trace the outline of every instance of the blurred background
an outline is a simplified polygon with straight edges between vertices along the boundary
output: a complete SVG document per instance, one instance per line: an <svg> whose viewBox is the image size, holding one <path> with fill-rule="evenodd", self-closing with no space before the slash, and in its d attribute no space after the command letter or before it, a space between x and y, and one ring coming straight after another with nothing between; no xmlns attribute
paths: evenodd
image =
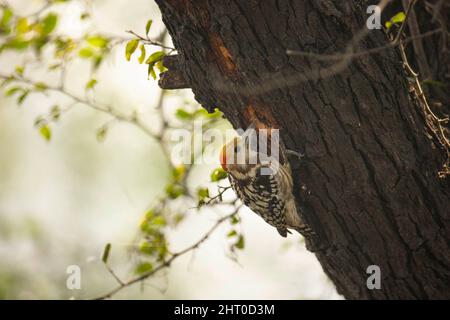
<svg viewBox="0 0 450 320"><path fill-rule="evenodd" d="M53 14L58 17L55 28L45 40L50 43L56 38L86 39L87 35L104 35L109 46L98 45L102 51L102 61L96 69L92 67L92 57L82 53L82 44L74 50L74 57L59 65L54 46L45 44L39 54L31 47L21 48L17 43L7 46L16 31L0 32L0 74L4 80L14 73L19 81L30 78L36 91L19 101L17 94L11 93L13 81L3 85L0 100L0 299L79 299L94 298L118 285L101 260L104 244L112 244L108 264L120 278L125 280L135 276L136 260L140 259L133 250L137 245L143 217L167 192L178 159L168 160L160 140L150 136L132 121L119 121L110 113L97 110L92 105L110 106L114 112L131 117L136 114L144 127L156 132L161 129L161 111L173 126L186 126L180 109L191 113L198 108L189 90L179 90L166 93L160 107L160 91L155 80L148 76L148 66L138 62L139 49L129 61L124 57L132 37L127 30L145 35L149 19L153 20L148 39L158 38L164 31L157 6L150 0L39 1L35 0L11 0L1 2L4 21L6 8L14 12L8 23L17 29L20 17L29 17L27 22ZM224 223L197 249L177 259L172 265L142 282L123 289L112 298L122 299L340 299L315 257L305 249L300 235L294 234L285 239L247 208L239 211L239 232L245 239L245 247L230 253L230 223ZM180 222L163 228L170 253L180 251L199 240L229 208L225 206L207 206L197 211L193 202L174 199L170 209L179 212ZM205 186L214 194L218 182L210 182L210 172L219 166L219 162L211 165L198 165L190 169L189 178L186 183L192 191ZM81 271L81 289L67 289L67 267L78 265ZM91 102L91 106L82 103L74 104L71 98L57 90L38 89L37 82L57 88L64 70L64 91ZM230 127L224 119L214 119L214 127L224 130ZM57 105L58 119L42 120L43 116L55 111ZM161 49L146 46L148 55ZM170 47L170 38L163 43Z"/></svg>

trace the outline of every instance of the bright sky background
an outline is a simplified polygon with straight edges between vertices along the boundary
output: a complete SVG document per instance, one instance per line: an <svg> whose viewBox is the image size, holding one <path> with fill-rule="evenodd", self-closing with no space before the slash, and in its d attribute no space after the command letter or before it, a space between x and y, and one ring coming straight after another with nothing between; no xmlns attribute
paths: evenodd
<svg viewBox="0 0 450 320"><path fill-rule="evenodd" d="M34 119L53 105L62 101L58 95L46 96L34 95L18 108L14 100L0 95L0 297L60 299L93 297L104 292L116 284L99 259L105 244L111 242L113 247L110 264L124 278L130 275L132 263L126 249L135 237L142 215L158 194L162 192L170 174L160 151L155 143L128 123L115 125L103 143L96 142L96 130L109 118L80 105L64 116L53 128L53 140L49 143L45 142L33 126ZM146 282L144 287L137 285L126 289L114 298L231 299L331 299L340 298L322 270L314 255L306 251L299 235L292 235L285 239L248 209L241 212L246 240L246 249L239 253L239 264L227 258L225 236L229 229L225 224L195 254L180 258L169 270ZM97 74L96 101L110 104L121 110L137 110L145 115L147 121L152 121L151 110L159 96L155 80L147 80L146 66L124 60L124 46L118 46ZM156 5L150 0L94 0L93 5L93 25L86 25L78 20L82 7L75 1L60 10L61 17L58 31L78 38L87 30L125 36L125 30L144 30L147 19L154 18L152 30L157 35L163 28ZM175 249L181 249L197 241L214 222L218 213L208 210L190 216L169 239ZM89 70L88 65L80 60L68 72L68 89L75 93L82 94ZM70 265L80 265L82 272L82 289L73 291L66 289L66 268ZM22 57L9 53L0 55L0 73L10 73ZM25 14L39 7L42 1L10 0L10 4ZM181 106L184 99L193 99L188 90L174 92L167 103L174 108ZM54 75L43 72L38 64L30 68L30 75L45 81L54 79ZM207 182L210 170L216 166L196 170L195 183Z"/></svg>

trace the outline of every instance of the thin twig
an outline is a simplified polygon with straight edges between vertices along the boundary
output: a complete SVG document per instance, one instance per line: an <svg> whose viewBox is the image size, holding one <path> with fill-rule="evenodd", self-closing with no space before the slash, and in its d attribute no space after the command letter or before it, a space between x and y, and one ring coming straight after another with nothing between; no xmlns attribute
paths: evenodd
<svg viewBox="0 0 450 320"><path fill-rule="evenodd" d="M104 263L105 267L107 270L113 277L118 283L120 285L124 285L124 283L117 275L108 264Z"/></svg>
<svg viewBox="0 0 450 320"><path fill-rule="evenodd" d="M222 92L229 92L246 94L251 95L260 95L279 88L295 86L303 82L319 80L329 78L347 69L354 57L378 52L386 49L392 47L392 44L387 45L380 48L369 49L363 52L355 52L354 48L368 35L370 30L366 27L358 31L347 45L344 53L340 54L326 55L324 60L337 60L336 64L322 68L316 68L307 72L299 73L287 76L271 76L270 79L265 79L258 84L242 85L238 87L226 81L218 74L218 78L213 80L212 84L215 89ZM288 51L292 54L294 52L298 55L308 56L318 58L320 55L308 52ZM378 4L381 13L389 2L389 0L381 0ZM408 18L406 14L404 24ZM435 32L427 34L429 36ZM399 38L402 33L399 33Z"/></svg>
<svg viewBox="0 0 450 320"><path fill-rule="evenodd" d="M420 103L423 107L424 119L426 124L429 129L434 135L437 140L445 151L446 153L446 160L441 169L438 173L439 177L444 178L450 175L450 141L446 134L442 125L442 123L448 123L449 118L440 118L434 114L429 105L426 97L423 91L421 84L419 80L418 73L413 70L409 63L406 55L405 48L402 42L400 42L400 52L404 67L408 74L414 79L413 90L417 97ZM429 119L431 116L431 121Z"/></svg>
<svg viewBox="0 0 450 320"><path fill-rule="evenodd" d="M422 79L430 79L431 73L430 68L426 59L426 54L424 49L423 42L419 39L415 39L412 41L413 49L414 47L415 56ZM409 32L411 37L415 37L421 33L417 19L417 16L414 10L411 10L410 16L407 22L401 25L403 26L407 24ZM409 7L413 2L410 0L402 0L404 7L409 2Z"/></svg>
<svg viewBox="0 0 450 320"><path fill-rule="evenodd" d="M408 7L406 12L404 21L403 21L397 34L393 42L396 44L399 42L400 38L403 34L405 27L411 14L413 8L417 1L418 0L409 0L409 2Z"/></svg>
<svg viewBox="0 0 450 320"><path fill-rule="evenodd" d="M324 61L341 60L347 58L355 58L367 55L378 53L390 48L394 48L400 45L394 41L389 43L389 44L382 46L365 50L363 51L345 54L346 53L324 54L319 54L311 52L298 51L292 50L287 50L287 55L297 56L301 56L313 58L320 61ZM409 37L403 40L404 43L408 43L415 40L425 38L443 31L442 27L426 32L416 36Z"/></svg>
<svg viewBox="0 0 450 320"><path fill-rule="evenodd" d="M150 39L148 36L144 37L131 30L127 30L126 32L132 35L138 39L146 44L151 45L158 46L164 49L169 50L169 52L172 52L176 50L175 48L168 46L167 46L162 43L161 42Z"/></svg>
<svg viewBox="0 0 450 320"><path fill-rule="evenodd" d="M226 186L228 187L218 187L221 189L218 193L218 194L208 199L208 201L204 201L206 202L202 205L210 205L218 203L216 202L218 201L222 202L223 195L227 190L231 189L231 186Z"/></svg>
<svg viewBox="0 0 450 320"><path fill-rule="evenodd" d="M82 98L75 95L71 93L64 88L60 86L52 86L46 85L45 90L54 92L62 94L67 97L71 99L75 102L89 107L97 111L113 116L117 120L134 124L136 126L149 136L155 139L157 136L134 114L128 115L121 113L110 106L102 106L93 103L87 99ZM24 77L13 75L9 75L0 74L0 79L8 80L16 82L20 82L32 86L38 85L38 82L32 80Z"/></svg>
<svg viewBox="0 0 450 320"><path fill-rule="evenodd" d="M149 272L133 278L125 282L121 283L115 288L108 292L94 299L95 300L101 300L109 298L126 287L128 287L134 284L142 281L150 277L155 274L161 270L166 268L170 266L174 260L196 249L208 239L221 224L237 214L241 206L237 206L233 212L219 219L198 241L182 250L178 252L173 254L169 259L163 262Z"/></svg>

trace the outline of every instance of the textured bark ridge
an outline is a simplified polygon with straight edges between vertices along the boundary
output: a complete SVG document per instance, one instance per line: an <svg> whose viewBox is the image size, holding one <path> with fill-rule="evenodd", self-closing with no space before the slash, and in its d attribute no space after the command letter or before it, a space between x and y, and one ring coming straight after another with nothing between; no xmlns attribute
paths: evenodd
<svg viewBox="0 0 450 320"><path fill-rule="evenodd" d="M182 74L183 87L191 87L199 103L208 110L219 108L237 129L255 121L259 127L277 127L287 148L306 154L303 160L291 159L295 184L295 195L302 208L302 216L319 236L309 240L309 249L314 250L325 271L335 284L339 292L349 299L385 299L450 298L450 190L448 180L438 179L437 173L446 156L427 132L420 109L409 100L407 84L399 55L393 48L379 54L362 56L350 62L320 61L307 57L286 55L287 49L321 53L332 53L343 50L356 34L365 26L367 1L317 0L156 0L179 54L173 71ZM381 30L373 30L356 45L356 51L386 45L388 40ZM381 290L369 290L366 285L368 265L378 265L381 269Z"/></svg>

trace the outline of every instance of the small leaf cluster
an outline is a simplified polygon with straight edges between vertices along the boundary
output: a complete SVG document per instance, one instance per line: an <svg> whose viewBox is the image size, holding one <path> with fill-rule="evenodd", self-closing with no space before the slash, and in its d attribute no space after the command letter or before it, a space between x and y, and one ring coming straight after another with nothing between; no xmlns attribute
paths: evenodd
<svg viewBox="0 0 450 320"><path fill-rule="evenodd" d="M173 200L178 198L186 194L187 191L184 182L185 175L186 171L186 167L184 165L180 165L178 166L173 168L172 171L172 177L171 182L167 185L165 189L165 193L168 198Z"/></svg>
<svg viewBox="0 0 450 320"><path fill-rule="evenodd" d="M229 221L232 227L232 229L227 233L227 237L229 240L229 249L232 254L236 254L236 250L243 250L245 247L245 238L243 234L236 228L240 221L239 217L236 215L234 215L230 217L230 221Z"/></svg>
<svg viewBox="0 0 450 320"><path fill-rule="evenodd" d="M385 25L388 30L395 24L395 25L399 25L403 23L406 17L404 12L400 12L392 16L387 22L386 20Z"/></svg>
<svg viewBox="0 0 450 320"><path fill-rule="evenodd" d="M83 59L90 60L92 64L94 70L98 69L106 56L109 52L111 39L99 34L95 34L91 35L86 35L82 40L79 45L78 56ZM87 90L88 89L92 88L95 82L90 81L86 86ZM67 48L67 45L63 47Z"/></svg>
<svg viewBox="0 0 450 320"><path fill-rule="evenodd" d="M17 75L6 79L0 84L0 88L5 87L4 93L6 97L16 97L17 106L21 106L25 101L28 96L33 93L42 93L48 90L48 86L42 82L38 82L31 84L18 84L16 80L23 74L23 68L17 67L15 74ZM34 125L38 130L39 134L47 141L50 141L52 137L52 131L50 125L51 122L55 122L59 120L61 113L61 108L57 105L53 105L47 115L39 116L35 119Z"/></svg>
<svg viewBox="0 0 450 320"><path fill-rule="evenodd" d="M58 22L58 16L54 13L51 12L41 17L26 17L16 16L12 8L8 6L3 6L0 21L0 36L4 37L5 41L0 46L0 53L5 50L10 50L23 51L29 48L33 48L38 55L44 46L49 42L51 34L57 26Z"/></svg>
<svg viewBox="0 0 450 320"><path fill-rule="evenodd" d="M142 236L142 238L138 248L140 255L139 263L135 266L135 273L141 274L146 273L152 270L154 264L165 260L169 252L164 230L167 224L167 222L162 213L154 210L148 210L140 224L140 229Z"/></svg>
<svg viewBox="0 0 450 320"><path fill-rule="evenodd" d="M62 35L55 34L60 18L52 9L54 4L69 2L65 0L49 0L45 10L40 10L38 14L33 14L29 16L22 16L16 13L10 6L4 5L0 6L0 36L2 40L0 47L0 55L3 51L34 52L36 61L41 61L40 56L43 49L48 47L53 54L53 59L49 65L43 65L50 71L59 71L63 73L64 66L75 57L92 60L94 71L98 68L107 54L111 41L108 37L97 34L88 34L79 39L75 39ZM31 59L23 65L16 66L14 73L6 77L2 74L2 81L0 85L0 89L4 88L3 90L6 97L15 97L18 106L22 105L32 93L45 93L58 89L40 81L34 82L23 77ZM39 116L35 121L35 126L42 137L47 141L52 140L52 131L50 123L58 120L64 110L58 106L53 105L47 114ZM97 80L93 77L86 82L85 91L93 90L97 84ZM86 15L80 19L85 19L89 16ZM58 88L62 88L62 82Z"/></svg>
<svg viewBox="0 0 450 320"><path fill-rule="evenodd" d="M166 69L163 65L163 59L166 54L164 51L156 51L147 56L146 44L149 40L141 37L137 37L128 41L125 48L125 56L127 61L130 61L133 55L137 51L138 47L140 52L139 54L138 61L141 64L145 62L146 65L148 65L148 77L152 77L156 81L157 75L155 69L159 71L160 73L165 71ZM152 24L152 20L148 20L146 27L146 36L147 38Z"/></svg>
<svg viewBox="0 0 450 320"><path fill-rule="evenodd" d="M64 113L75 105L82 104L111 115L112 118L97 130L97 141L104 141L111 124L117 121L125 121L139 126L143 123L137 114L128 115L97 103L91 98L98 83L94 73L103 63L114 45L124 42L122 37L117 38L96 33L90 33L78 38L57 34L58 25L62 16L58 16L53 9L53 4L67 2L63 0L48 0L45 9L29 16L21 16L6 5L0 5L0 54L7 50L30 54L30 60L19 66L9 75L0 75L2 80L0 87L7 97L16 99L18 106L22 105L31 94L43 94L58 92L71 99L71 104L49 105L48 112L36 118L34 124L40 136L46 141L52 141L54 123L59 120ZM164 186L164 193L158 204L146 212L139 226L139 233L135 249L139 254L135 272L139 274L148 273L172 256L168 247L167 234L170 229L177 226L187 216L188 208L193 208L196 202L200 205L211 201L210 188L202 186L193 191L188 188L187 183L191 165L175 165L168 159L171 172L170 182ZM148 65L148 75L156 79L158 72L164 72L163 59L166 54L164 50L156 51L148 50L149 46L157 44L148 38L152 23L151 19L146 24L144 37L136 35L125 44L125 57L129 61L135 56L139 63ZM91 73L82 86L85 91L85 97L71 94L64 85L65 68L76 59L92 64ZM217 108L211 114L198 106L192 108L188 106L175 111L176 125L181 128L187 128L193 125L193 120L202 119L205 126L213 125L222 120L222 114ZM52 60L43 66L44 70L60 73L60 83L33 81L32 70L28 66L29 61L42 62L41 53L45 47L45 56ZM239 219L234 215L230 220L232 227L228 235L231 252L243 249L245 244L243 236L238 230ZM227 173L219 167L210 174L210 182L217 183L227 178ZM102 260L106 265L111 251L111 244L105 246ZM148 129L147 134L165 146L166 142ZM173 204L179 204L184 208L172 209ZM90 16L86 13L79 18L83 20ZM216 198L222 201L221 192ZM170 52L170 48L161 46ZM169 124L169 129L174 128Z"/></svg>

